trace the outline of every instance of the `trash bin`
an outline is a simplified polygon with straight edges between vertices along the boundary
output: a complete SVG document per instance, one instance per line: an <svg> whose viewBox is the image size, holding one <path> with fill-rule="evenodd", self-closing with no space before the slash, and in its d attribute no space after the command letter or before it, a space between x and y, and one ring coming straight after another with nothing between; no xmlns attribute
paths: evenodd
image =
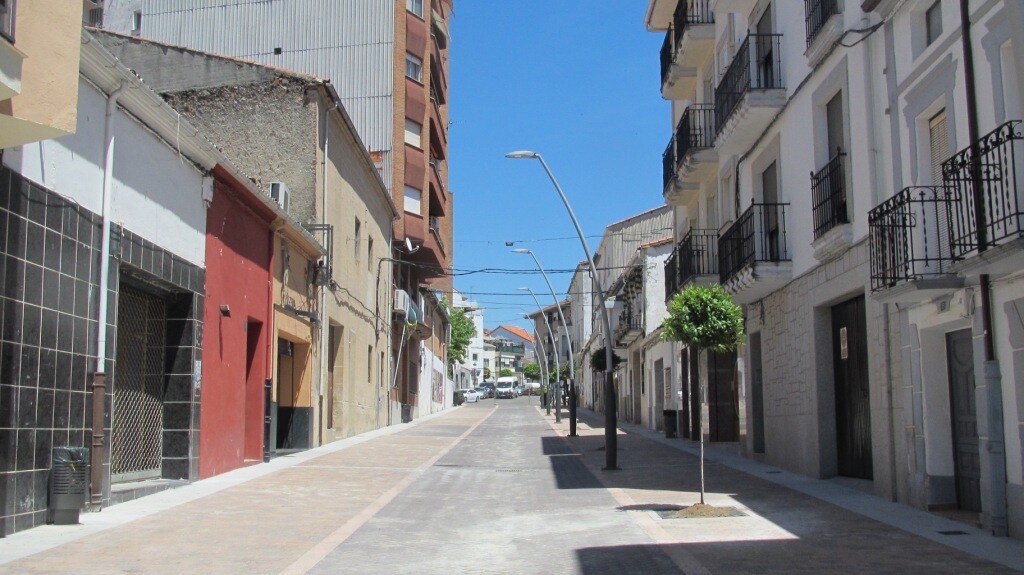
<svg viewBox="0 0 1024 575"><path fill-rule="evenodd" d="M59 446L52 449L52 467L49 480L49 493L48 522L60 525L78 524L79 520L79 513L86 503L89 473L89 449L82 447L63 447Z"/></svg>
<svg viewBox="0 0 1024 575"><path fill-rule="evenodd" d="M663 410L664 423L664 427L666 438L677 438L677 414L676 410Z"/></svg>

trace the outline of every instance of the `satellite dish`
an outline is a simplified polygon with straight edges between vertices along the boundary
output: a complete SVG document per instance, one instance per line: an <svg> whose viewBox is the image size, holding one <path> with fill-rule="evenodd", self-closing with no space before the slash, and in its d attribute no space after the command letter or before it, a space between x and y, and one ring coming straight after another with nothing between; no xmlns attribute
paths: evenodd
<svg viewBox="0 0 1024 575"><path fill-rule="evenodd" d="M406 236L404 243L407 253L411 254L417 252L420 247L414 247L410 238Z"/></svg>

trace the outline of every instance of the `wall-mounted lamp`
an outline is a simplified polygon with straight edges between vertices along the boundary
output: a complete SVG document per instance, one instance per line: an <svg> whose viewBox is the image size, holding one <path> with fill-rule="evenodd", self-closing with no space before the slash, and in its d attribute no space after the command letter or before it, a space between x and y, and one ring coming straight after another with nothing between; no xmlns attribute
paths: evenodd
<svg viewBox="0 0 1024 575"><path fill-rule="evenodd" d="M221 315L226 317L230 317L231 315L231 311L229 305L225 304L224 304L219 307L219 308Z"/></svg>

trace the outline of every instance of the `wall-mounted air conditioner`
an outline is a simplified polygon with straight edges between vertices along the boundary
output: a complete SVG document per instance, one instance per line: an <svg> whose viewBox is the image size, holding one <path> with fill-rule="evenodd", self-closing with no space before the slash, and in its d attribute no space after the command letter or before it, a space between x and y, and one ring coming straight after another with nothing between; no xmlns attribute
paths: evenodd
<svg viewBox="0 0 1024 575"><path fill-rule="evenodd" d="M394 306L393 313L397 316L408 317L409 314L414 305L411 296L404 290L395 288L394 293Z"/></svg>
<svg viewBox="0 0 1024 575"><path fill-rule="evenodd" d="M281 182L270 182L270 197L287 213L289 213L290 207L290 192L287 186Z"/></svg>

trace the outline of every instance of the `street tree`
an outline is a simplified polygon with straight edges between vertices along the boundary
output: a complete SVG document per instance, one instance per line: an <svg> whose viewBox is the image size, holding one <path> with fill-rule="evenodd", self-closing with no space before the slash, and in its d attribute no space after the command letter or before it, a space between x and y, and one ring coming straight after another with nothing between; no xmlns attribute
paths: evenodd
<svg viewBox="0 0 1024 575"><path fill-rule="evenodd" d="M744 340L744 329L742 309L732 301L731 297L720 285L702 286L691 284L672 298L669 303L668 317L663 321L661 339L668 341L676 341L693 348L698 355L703 351L728 352L736 349ZM699 434L700 454L700 504L705 504L704 459L704 438L702 430ZM705 400L701 391L702 386L698 385L698 401L702 406Z"/></svg>
<svg viewBox="0 0 1024 575"><path fill-rule="evenodd" d="M472 338L476 336L476 330L472 320L462 308L452 308L446 299L442 299L442 305L449 317L451 325L451 337L449 345L447 359L449 374L453 373L455 363L464 361Z"/></svg>
<svg viewBox="0 0 1024 575"><path fill-rule="evenodd" d="M523 367L523 373L527 380L539 380L541 376L541 370L539 364L535 363L526 363Z"/></svg>
<svg viewBox="0 0 1024 575"><path fill-rule="evenodd" d="M515 376L515 372L512 369L508 368L502 368L499 373L499 377L504 377Z"/></svg>

